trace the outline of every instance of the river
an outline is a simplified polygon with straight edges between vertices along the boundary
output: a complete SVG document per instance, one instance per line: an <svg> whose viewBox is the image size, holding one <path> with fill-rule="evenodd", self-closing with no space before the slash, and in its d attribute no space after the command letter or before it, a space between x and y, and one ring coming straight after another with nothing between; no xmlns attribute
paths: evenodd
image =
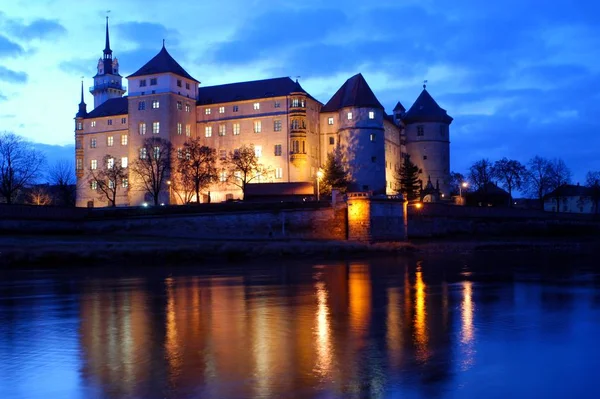
<svg viewBox="0 0 600 399"><path fill-rule="evenodd" d="M517 252L484 252L459 255L412 256L342 261L272 261L253 264L175 265L160 267L132 267L120 264L97 268L67 268L36 270L0 271L0 398L20 399L57 398L71 399L88 398L433 398L600 398L600 263L597 258Z"/></svg>

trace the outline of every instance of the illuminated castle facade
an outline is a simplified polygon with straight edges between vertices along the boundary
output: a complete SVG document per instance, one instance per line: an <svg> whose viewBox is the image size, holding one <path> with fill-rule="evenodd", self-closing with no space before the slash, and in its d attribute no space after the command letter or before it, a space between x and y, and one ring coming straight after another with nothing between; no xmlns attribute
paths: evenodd
<svg viewBox="0 0 600 399"><path fill-rule="evenodd" d="M425 185L427 181L438 182L441 192L447 194L450 167L449 128L452 119L424 89L408 112L399 102L389 116L360 73L347 80L326 104L321 103L304 90L298 82L287 77L203 87L173 59L164 45L157 55L127 78L128 96L122 82L118 60L111 55L108 22L106 28L106 44L90 91L94 97L94 109L88 112L81 91L81 100L75 121L77 193L77 206L106 206L107 202L99 202L96 189L90 180L90 170L99 169L106 154L128 166L137 158L144 139L151 137L159 137L170 141L176 153L187 139L199 137L205 145L215 149L219 159L243 145L253 145L261 163L273 171L268 177L258 178L254 182L292 183L297 182L315 182L318 170L323 166L329 152L338 151L353 180L349 191L370 191L376 194L393 194L397 192L395 174L405 154L411 154L411 159L422 171L420 177ZM139 185L124 182L115 202L120 206L136 206L148 201L148 196ZM213 202L241 197L241 190L227 183L222 171L219 182L208 190ZM178 196L171 195L166 185L160 201L164 203L180 203Z"/></svg>

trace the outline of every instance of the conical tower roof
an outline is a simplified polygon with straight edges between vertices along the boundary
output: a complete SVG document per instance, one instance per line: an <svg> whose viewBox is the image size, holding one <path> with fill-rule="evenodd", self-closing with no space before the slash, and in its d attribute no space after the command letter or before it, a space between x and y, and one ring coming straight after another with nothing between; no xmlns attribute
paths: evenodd
<svg viewBox="0 0 600 399"><path fill-rule="evenodd" d="M393 110L395 112L399 111L402 112L406 111L405 107L399 102L397 102L397 103Z"/></svg>
<svg viewBox="0 0 600 399"><path fill-rule="evenodd" d="M321 112L332 112L346 107L367 108L367 107L374 108L383 109L383 107L376 97L364 78L361 73L353 76L347 80L321 110Z"/></svg>
<svg viewBox="0 0 600 399"><path fill-rule="evenodd" d="M163 43L163 47L159 53L133 74L129 75L128 78L140 76L144 76L165 73L172 73L197 82L200 82L186 72L168 52Z"/></svg>
<svg viewBox="0 0 600 399"><path fill-rule="evenodd" d="M450 124L454 119L447 114L447 111L440 107L425 88L423 90L413 105L406 113L403 119L404 123L436 122L440 122Z"/></svg>
<svg viewBox="0 0 600 399"><path fill-rule="evenodd" d="M87 107L84 101L83 80L81 83L81 100L80 100L78 112L77 111L76 117L80 117L82 118L86 116L87 114Z"/></svg>

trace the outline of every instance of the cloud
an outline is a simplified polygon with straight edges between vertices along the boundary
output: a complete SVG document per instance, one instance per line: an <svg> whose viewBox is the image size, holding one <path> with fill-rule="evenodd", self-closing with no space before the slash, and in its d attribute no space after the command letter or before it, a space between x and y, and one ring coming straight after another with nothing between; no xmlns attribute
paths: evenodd
<svg viewBox="0 0 600 399"><path fill-rule="evenodd" d="M63 61L59 63L60 70L71 75L84 76L85 79L87 79L91 76L95 75L99 57L95 57L91 58L79 58Z"/></svg>
<svg viewBox="0 0 600 399"><path fill-rule="evenodd" d="M10 33L18 38L23 40L30 41L36 39L44 40L45 39L54 39L67 33L67 29L55 20L43 19L37 19L30 23L26 24L19 20L9 20L8 27Z"/></svg>
<svg viewBox="0 0 600 399"><path fill-rule="evenodd" d="M24 49L18 44L14 42L2 35L0 35L0 57L5 56L15 56L24 53Z"/></svg>
<svg viewBox="0 0 600 399"><path fill-rule="evenodd" d="M180 35L178 31L174 29L169 29L163 25L157 23L133 21L115 25L114 28L119 34L121 38L133 44L137 48L156 49L157 53L162 45L162 41L164 38L168 47L176 47L179 43Z"/></svg>
<svg viewBox="0 0 600 399"><path fill-rule="evenodd" d="M0 65L0 81L3 81L13 83L26 83L28 79L27 73L23 72L14 71Z"/></svg>
<svg viewBox="0 0 600 399"><path fill-rule="evenodd" d="M0 94L0 102L8 100L8 97L4 95L1 92ZM0 117L8 117L7 115L3 115L1 116ZM14 115L13 116L14 118Z"/></svg>

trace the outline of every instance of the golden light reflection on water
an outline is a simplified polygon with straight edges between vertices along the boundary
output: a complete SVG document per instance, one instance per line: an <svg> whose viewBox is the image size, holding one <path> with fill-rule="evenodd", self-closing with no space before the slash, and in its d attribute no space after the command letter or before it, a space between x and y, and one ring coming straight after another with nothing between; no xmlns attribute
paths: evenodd
<svg viewBox="0 0 600 399"><path fill-rule="evenodd" d="M369 271L369 267L363 264L351 264L349 270L349 295L350 325L353 332L358 336L363 336L366 332L370 320L371 298L371 284Z"/></svg>
<svg viewBox="0 0 600 399"><path fill-rule="evenodd" d="M463 281L462 286L461 319L462 322L461 329L461 341L463 348L464 358L462 362L463 371L469 368L474 364L474 358L475 354L474 345L475 331L473 323L475 306L472 299L472 287L473 283L470 281Z"/></svg>
<svg viewBox="0 0 600 399"><path fill-rule="evenodd" d="M330 314L327 303L328 297L328 293L324 282L320 281L315 284L317 300L317 310L315 316L315 334L317 357L315 369L316 372L323 377L327 376L331 371L333 352L332 354L331 342L330 319L329 321Z"/></svg>
<svg viewBox="0 0 600 399"><path fill-rule="evenodd" d="M173 279L170 277L165 279L165 283L167 295L166 324L166 335L165 348L170 369L170 373L169 374L170 378L175 378L180 373L181 359L180 350L177 337L177 321L174 283Z"/></svg>
<svg viewBox="0 0 600 399"><path fill-rule="evenodd" d="M388 289L387 318L387 332L386 336L387 348L388 348L390 361L392 365L399 365L401 361L403 341L402 324L399 304L401 295L399 289L392 287Z"/></svg>
<svg viewBox="0 0 600 399"><path fill-rule="evenodd" d="M421 269L421 265L420 261L417 265L417 269L415 275L416 279L415 284L415 315L414 320L415 332L415 336L417 347L417 358L421 361L426 361L430 355L428 348L428 340L429 340L427 327L426 296L426 284L424 283Z"/></svg>

